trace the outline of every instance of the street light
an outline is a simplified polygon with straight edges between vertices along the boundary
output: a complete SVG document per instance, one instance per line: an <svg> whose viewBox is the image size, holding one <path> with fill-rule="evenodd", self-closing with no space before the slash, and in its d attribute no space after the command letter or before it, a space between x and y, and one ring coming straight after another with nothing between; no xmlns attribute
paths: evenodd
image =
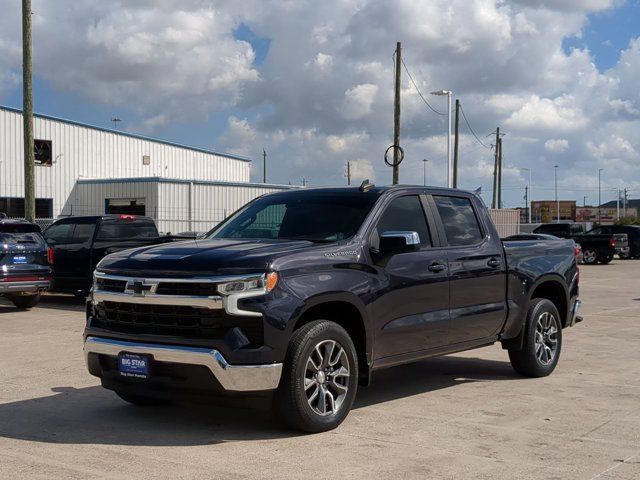
<svg viewBox="0 0 640 480"><path fill-rule="evenodd" d="M451 105L452 91L448 90L439 90L431 92L432 95L441 96L447 96L447 122L448 126L447 135L447 187L451 187L451 133Z"/></svg>
<svg viewBox="0 0 640 480"><path fill-rule="evenodd" d="M598 171L598 217L597 215L598 221L599 226L601 222L601 173L604 169L600 168Z"/></svg>
<svg viewBox="0 0 640 480"><path fill-rule="evenodd" d="M555 197L557 210L557 214L556 223L560 223L560 205L558 197L557 182L557 177L558 165L554 165L554 172L555 192Z"/></svg>
<svg viewBox="0 0 640 480"><path fill-rule="evenodd" d="M423 186L426 186L426 165L429 160L427 159L423 159Z"/></svg>
<svg viewBox="0 0 640 480"><path fill-rule="evenodd" d="M531 201L532 198L531 193L532 183L531 178L531 169L529 168L521 168L522 171L528 171L529 176L528 191L527 200L528 222L530 225L532 222Z"/></svg>

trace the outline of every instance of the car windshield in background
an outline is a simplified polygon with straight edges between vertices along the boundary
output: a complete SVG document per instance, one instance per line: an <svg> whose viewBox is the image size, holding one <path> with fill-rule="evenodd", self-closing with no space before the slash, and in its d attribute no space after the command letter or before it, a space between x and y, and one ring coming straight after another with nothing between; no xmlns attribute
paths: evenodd
<svg viewBox="0 0 640 480"><path fill-rule="evenodd" d="M14 244L25 243L40 243L40 228L36 225L25 223L4 223L0 225L0 243L10 243Z"/></svg>
<svg viewBox="0 0 640 480"><path fill-rule="evenodd" d="M378 192L350 192L320 191L318 192L299 192L267 196L253 202L208 235L208 238L225 238L283 240L304 240L321 243L335 242L352 237L358 230L377 199Z"/></svg>

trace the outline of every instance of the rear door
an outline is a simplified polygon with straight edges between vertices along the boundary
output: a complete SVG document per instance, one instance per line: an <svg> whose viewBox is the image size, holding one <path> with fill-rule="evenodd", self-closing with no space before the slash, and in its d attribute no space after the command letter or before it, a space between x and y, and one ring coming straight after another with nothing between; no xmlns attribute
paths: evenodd
<svg viewBox="0 0 640 480"><path fill-rule="evenodd" d="M45 239L54 249L54 273L55 289L62 290L87 290L90 286L91 262L91 247L97 219L93 217L87 218L79 217L60 220L47 229L45 233Z"/></svg>
<svg viewBox="0 0 640 480"><path fill-rule="evenodd" d="M431 197L437 214L441 235L446 243L450 280L450 308L451 326L448 343L453 344L477 340L498 335L507 316L506 290L506 269L502 244L499 238L492 238L489 234L489 226L484 224L478 212L481 207L472 196L442 194Z"/></svg>
<svg viewBox="0 0 640 480"><path fill-rule="evenodd" d="M427 220L426 213L431 214L426 207L426 196L416 194L396 196L387 202L371 234L370 247L375 252L381 234L392 231L411 231L419 234L421 245L417 251L393 254L389 257L381 258L372 253L373 263L380 272L379 278L382 284L377 297L370 305L371 317L375 319L376 327L375 359L387 358L403 354L410 354L446 345L449 329L449 287L446 251L437 248L438 240Z"/></svg>

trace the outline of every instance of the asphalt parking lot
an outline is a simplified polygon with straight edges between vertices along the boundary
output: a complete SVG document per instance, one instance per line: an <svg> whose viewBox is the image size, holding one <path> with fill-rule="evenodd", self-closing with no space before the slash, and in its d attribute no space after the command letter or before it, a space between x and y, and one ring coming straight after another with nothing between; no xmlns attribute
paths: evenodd
<svg viewBox="0 0 640 480"><path fill-rule="evenodd" d="M70 297L50 297L30 312L20 312L0 299L0 478L293 478L442 478L640 479L640 261L615 261L608 265L581 267L584 322L565 332L561 361L552 377L525 380L512 372L506 352L495 346L387 370L376 375L372 387L360 390L354 410L338 430L318 435L300 435L283 429L266 410L182 405L145 409L130 406L99 386L99 381L86 372L82 354L83 307Z"/></svg>

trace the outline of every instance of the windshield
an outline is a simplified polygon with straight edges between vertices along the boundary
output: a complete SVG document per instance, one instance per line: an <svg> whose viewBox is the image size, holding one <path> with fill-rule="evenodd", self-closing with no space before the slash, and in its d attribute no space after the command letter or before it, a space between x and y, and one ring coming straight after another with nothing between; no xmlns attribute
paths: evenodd
<svg viewBox="0 0 640 480"><path fill-rule="evenodd" d="M376 192L362 192L358 191L348 192L322 191L301 191L265 196L249 204L224 223L207 235L208 238L224 238L281 240L304 240L322 243L334 242L352 237L358 230L380 194Z"/></svg>

